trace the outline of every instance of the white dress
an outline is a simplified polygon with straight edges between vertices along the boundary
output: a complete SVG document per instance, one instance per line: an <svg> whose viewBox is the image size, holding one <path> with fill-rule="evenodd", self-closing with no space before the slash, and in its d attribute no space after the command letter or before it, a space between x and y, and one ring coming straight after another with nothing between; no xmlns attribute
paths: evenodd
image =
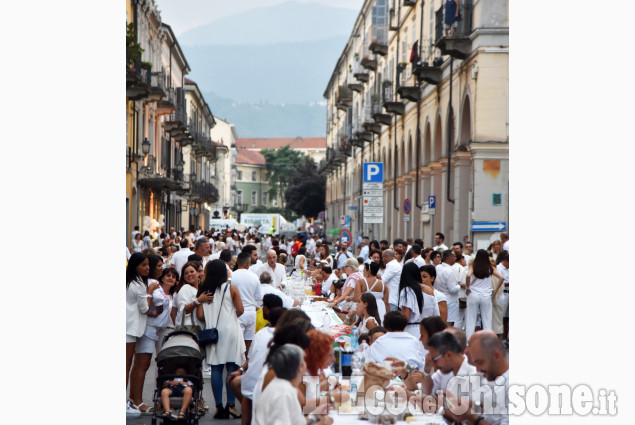
<svg viewBox="0 0 635 425"><path fill-rule="evenodd" d="M400 307L408 307L410 310L410 317L407 325L404 331L418 338L420 337L420 329L419 324L422 319L435 315L438 316L439 312L438 305L434 297L425 293L422 293L423 299L423 307L421 312L419 312L419 308L415 293L410 287L406 287L400 292L399 303Z"/></svg>
<svg viewBox="0 0 635 425"><path fill-rule="evenodd" d="M298 271L302 270L306 272L308 266L306 257L303 255L298 254L295 259L295 267L296 271ZM300 268L300 258L304 258L304 263L302 268Z"/></svg>
<svg viewBox="0 0 635 425"><path fill-rule="evenodd" d="M372 294L376 299L377 306L380 320L383 322L384 316L386 312L386 308L383 299L383 294L384 286L383 282L377 279L373 285L373 287L369 287L369 285L365 278L363 278L366 285L366 291ZM379 281L381 283L381 291L377 292L371 290L376 288Z"/></svg>
<svg viewBox="0 0 635 425"><path fill-rule="evenodd" d="M212 303L202 303L205 319L205 329L210 329L216 327L218 331L218 344L210 344L206 346L206 358L209 365L218 365L228 363L234 363L241 366L245 361L245 351L246 347L243 339L243 335L240 326L229 288L225 289L230 283L224 283L215 293Z"/></svg>

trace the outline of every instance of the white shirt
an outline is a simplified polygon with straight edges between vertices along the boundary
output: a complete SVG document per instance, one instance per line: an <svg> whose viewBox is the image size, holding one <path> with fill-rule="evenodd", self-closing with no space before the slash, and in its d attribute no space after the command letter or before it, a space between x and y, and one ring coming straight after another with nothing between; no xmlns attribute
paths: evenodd
<svg viewBox="0 0 635 425"><path fill-rule="evenodd" d="M491 424L501 425L509 423L508 411L509 377L509 369L504 373L497 377L494 381L482 380L483 385L487 385L493 388L492 392L496 402L496 406L492 414L484 413L483 415L488 423ZM483 407L491 405L494 406L487 398L483 400ZM483 393L489 396L488 391Z"/></svg>
<svg viewBox="0 0 635 425"><path fill-rule="evenodd" d="M281 298L284 308L289 309L293 307L294 299L286 295L280 290L274 287L270 284L260 284L263 298L267 294L272 294L276 295ZM262 299L261 301L258 307L262 307Z"/></svg>
<svg viewBox="0 0 635 425"><path fill-rule="evenodd" d="M261 265L257 274L259 276L265 271L271 275L272 279L272 286L275 288L280 288L281 285L286 282L286 271L285 266L279 263L275 263L275 270L272 270L267 261L261 264Z"/></svg>
<svg viewBox="0 0 635 425"><path fill-rule="evenodd" d="M148 308L147 298L149 297L145 286L141 280L134 280L127 286L126 297L126 334L135 337L141 337L144 333L146 325Z"/></svg>
<svg viewBox="0 0 635 425"><path fill-rule="evenodd" d="M508 252L509 252L509 240L508 240L503 244L502 249Z"/></svg>
<svg viewBox="0 0 635 425"><path fill-rule="evenodd" d="M239 290L243 304L244 310L255 310L257 306L262 305L262 292L261 285L257 276L248 270L244 269L238 269L232 273L232 282Z"/></svg>
<svg viewBox="0 0 635 425"><path fill-rule="evenodd" d="M416 256L418 257L414 257L408 260L406 263L414 262L419 268L426 264L425 261L421 255Z"/></svg>
<svg viewBox="0 0 635 425"><path fill-rule="evenodd" d="M435 288L446 295L448 303L458 301L460 286L458 283L455 273L451 266L445 263L440 263L436 268L437 277L434 284Z"/></svg>
<svg viewBox="0 0 635 425"><path fill-rule="evenodd" d="M332 283L338 280L337 276L333 273L331 273L327 279L322 282L322 294L325 294L330 292L330 290Z"/></svg>
<svg viewBox="0 0 635 425"><path fill-rule="evenodd" d="M433 247L434 251L436 251L440 249L447 250L448 250L448 247L444 244L442 243L441 245Z"/></svg>
<svg viewBox="0 0 635 425"><path fill-rule="evenodd" d="M340 269L344 267L344 262L349 258L353 258L353 254L348 250L344 252L341 252L341 256L338 252L336 255L338 266L339 270Z"/></svg>
<svg viewBox="0 0 635 425"><path fill-rule="evenodd" d="M359 256L363 258L364 262L365 261L368 259L369 251L369 247L367 244L360 249L360 253Z"/></svg>
<svg viewBox="0 0 635 425"><path fill-rule="evenodd" d="M381 277L383 282L388 286L389 292L389 304L398 305L399 294L398 290L402 269L402 268L398 261L394 259L387 264L385 269Z"/></svg>
<svg viewBox="0 0 635 425"><path fill-rule="evenodd" d="M497 270L500 272L504 279L504 284L509 284L509 269L505 267L505 266L501 263L497 265Z"/></svg>
<svg viewBox="0 0 635 425"><path fill-rule="evenodd" d="M450 390L454 396L456 396L458 387L460 384L462 392L466 392L469 388L467 386L463 387L468 381L470 375L480 377L480 375L474 366L470 365L467 360L467 356L464 355L464 359L458 372L455 376L454 372L443 373L439 370L435 371L432 376L433 385L432 390L432 394L436 394L437 391L441 391ZM463 377L465 378L453 379L456 377Z"/></svg>
<svg viewBox="0 0 635 425"><path fill-rule="evenodd" d="M299 402L297 390L289 381L275 377L266 387L256 402L253 418L253 425L306 425L306 421Z"/></svg>
<svg viewBox="0 0 635 425"><path fill-rule="evenodd" d="M188 248L181 247L180 250L173 254L170 261L181 277L183 267L187 262L188 257L194 253Z"/></svg>
<svg viewBox="0 0 635 425"><path fill-rule="evenodd" d="M414 292L411 288L407 287L400 292L399 303L400 307L406 307L410 309L410 316L405 331L412 335L418 339L420 336L419 322L425 318L435 315L438 316L440 315L437 302L434 297L425 293L422 293L423 299L423 307L420 313L419 310L419 306Z"/></svg>
<svg viewBox="0 0 635 425"><path fill-rule="evenodd" d="M256 263L251 265L248 270L257 275L258 277L260 273L260 271L259 271L262 265L263 264L261 260L258 259Z"/></svg>
<svg viewBox="0 0 635 425"><path fill-rule="evenodd" d="M406 332L389 332L378 338L370 347L368 357L370 361L383 365L384 360L388 357L393 357L406 362L422 370L425 362L425 353L423 345L416 337Z"/></svg>
<svg viewBox="0 0 635 425"><path fill-rule="evenodd" d="M455 276L457 280L457 282L461 283L465 283L466 277L467 272L465 268L458 263L456 263L451 266L455 274Z"/></svg>
<svg viewBox="0 0 635 425"><path fill-rule="evenodd" d="M254 387L258 380L259 375L265 360L268 353L268 347L267 345L272 338L275 328L271 327L265 327L256 333L252 341L248 354L249 366L241 380L241 391L243 395L251 399Z"/></svg>

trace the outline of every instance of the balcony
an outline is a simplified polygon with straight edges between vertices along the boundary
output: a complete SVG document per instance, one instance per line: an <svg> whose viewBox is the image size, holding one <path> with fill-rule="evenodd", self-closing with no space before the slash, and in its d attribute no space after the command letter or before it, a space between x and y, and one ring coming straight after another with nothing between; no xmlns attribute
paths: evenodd
<svg viewBox="0 0 635 425"><path fill-rule="evenodd" d="M126 97L130 100L139 100L147 97L150 93L150 69L141 65L141 63L138 63L133 66L126 69Z"/></svg>
<svg viewBox="0 0 635 425"><path fill-rule="evenodd" d="M158 72L151 72L150 77L150 93L148 97L152 100L159 101L166 96L165 78L165 74L162 70Z"/></svg>
<svg viewBox="0 0 635 425"><path fill-rule="evenodd" d="M379 96L375 95L371 98L371 115L376 124L392 125L392 119L391 115L383 112L382 105ZM381 134L380 133L375 134Z"/></svg>
<svg viewBox="0 0 635 425"><path fill-rule="evenodd" d="M157 107L157 114L162 115L166 114L170 114L175 111L176 107L176 94L174 88L165 88L165 96L158 102Z"/></svg>
<svg viewBox="0 0 635 425"><path fill-rule="evenodd" d="M400 83L397 89L397 93L402 100L407 100L415 102L419 100L419 96L420 92L419 87L415 85L409 85L408 82L409 78L407 78L406 69L407 64L400 64L398 67L398 79Z"/></svg>
<svg viewBox="0 0 635 425"><path fill-rule="evenodd" d="M406 7L412 7L416 5L416 0L403 0L403 6Z"/></svg>
<svg viewBox="0 0 635 425"><path fill-rule="evenodd" d="M369 50L384 57L387 54L388 50L388 25L382 25L376 24L371 27L370 36L370 41Z"/></svg>
<svg viewBox="0 0 635 425"><path fill-rule="evenodd" d="M457 22L458 25L452 34L452 29L446 34L443 28L444 16L444 8L442 7L436 11L435 18L435 46L440 49L442 55L448 55L454 58L462 60L466 59L472 51L472 44L470 39L470 35L472 31L472 4L471 0L460 1L460 12L461 20Z"/></svg>
<svg viewBox="0 0 635 425"><path fill-rule="evenodd" d="M433 66L429 66L429 62L419 62L413 66L413 70L412 71L419 81L424 81L430 84L434 85L438 85L442 78L441 60L434 59Z"/></svg>
<svg viewBox="0 0 635 425"><path fill-rule="evenodd" d="M142 165L139 169L139 173L137 181L139 185L158 191L163 191L168 192L182 189L183 183L178 172L174 168L163 173L156 171L156 161L154 156L148 154L146 165Z"/></svg>
<svg viewBox="0 0 635 425"><path fill-rule="evenodd" d="M353 76L358 82L363 83L367 83L369 80L369 74L370 73L366 72L359 59L359 57L356 57L353 66L352 70Z"/></svg>
<svg viewBox="0 0 635 425"><path fill-rule="evenodd" d="M219 194L217 189L212 183L204 181L192 181L190 184L189 191L186 195L188 199L195 202L212 204L217 202L220 199Z"/></svg>
<svg viewBox="0 0 635 425"><path fill-rule="evenodd" d="M392 88L392 81L385 81L382 83L383 101L383 106L386 112L397 115L403 115L405 112L405 104L399 101L395 101Z"/></svg>
<svg viewBox="0 0 635 425"><path fill-rule="evenodd" d="M379 135L381 134L381 124L376 123L372 115L372 104L368 104L363 107L362 112L362 117L361 121L363 130L369 132Z"/></svg>
<svg viewBox="0 0 635 425"><path fill-rule="evenodd" d="M371 58L371 52L369 48L369 45L365 45L363 49L361 62L360 62L363 68L370 71L376 71L377 67L377 61L375 58ZM367 40L371 35L367 33Z"/></svg>
<svg viewBox="0 0 635 425"><path fill-rule="evenodd" d="M336 107L341 110L345 111L352 106L353 98L352 90L348 86L344 85L340 85L337 92L336 97Z"/></svg>

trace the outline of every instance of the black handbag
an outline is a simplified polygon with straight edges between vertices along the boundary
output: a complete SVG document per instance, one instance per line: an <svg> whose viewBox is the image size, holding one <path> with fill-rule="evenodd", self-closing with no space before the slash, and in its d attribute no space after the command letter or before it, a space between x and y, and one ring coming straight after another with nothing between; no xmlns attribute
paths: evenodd
<svg viewBox="0 0 635 425"><path fill-rule="evenodd" d="M201 330L198 334L199 345L203 347L212 344L217 344L219 337L218 331L216 327L213 328ZM227 289L231 283L228 283L223 291L216 326L218 325L218 321L220 317L220 314L222 310L222 304L224 300L224 295Z"/></svg>

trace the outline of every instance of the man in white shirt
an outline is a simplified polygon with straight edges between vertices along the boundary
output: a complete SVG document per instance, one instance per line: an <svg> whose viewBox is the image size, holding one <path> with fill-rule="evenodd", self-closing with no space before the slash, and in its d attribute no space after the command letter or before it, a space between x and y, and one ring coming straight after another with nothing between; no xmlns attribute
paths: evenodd
<svg viewBox="0 0 635 425"><path fill-rule="evenodd" d="M286 282L286 270L284 265L277 263L277 255L275 250L271 249L267 251L266 259L266 263L263 263L258 270L257 276L267 271L271 275L272 279L272 285L274 288L281 289Z"/></svg>
<svg viewBox="0 0 635 425"><path fill-rule="evenodd" d="M502 306L503 314L503 325L504 329L503 334L503 340L506 345L508 341L509 321L509 253L503 249L498 255L496 261L498 262L497 269L503 277L504 288L503 292L498 299L498 303Z"/></svg>
<svg viewBox="0 0 635 425"><path fill-rule="evenodd" d="M382 276L382 281L387 285L389 292L389 302L390 310L394 311L398 310L399 293L398 292L399 284L402 270L402 266L397 261L394 255L394 251L390 249L383 250L382 257L383 261L386 267Z"/></svg>
<svg viewBox="0 0 635 425"><path fill-rule="evenodd" d="M250 262L249 271L250 271L258 276L261 267L263 263L259 260L257 247L254 245L245 245L242 250L242 252L247 252L250 256Z"/></svg>
<svg viewBox="0 0 635 425"><path fill-rule="evenodd" d="M338 252L338 253L335 258L335 261L336 259L338 265L338 269L342 270L344 266L344 262L349 258L354 258L348 247L348 243L346 242L342 242L341 247Z"/></svg>
<svg viewBox="0 0 635 425"><path fill-rule="evenodd" d="M195 245L194 254L201 256L203 260L202 264L204 268L209 259L211 252L211 247L209 242L207 238L201 237L196 241Z"/></svg>
<svg viewBox="0 0 635 425"><path fill-rule="evenodd" d="M185 238L180 241L180 250L173 254L170 261L172 266L176 269L180 276L182 274L182 270L183 266L187 263L189 256L194 253L188 248L188 242Z"/></svg>
<svg viewBox="0 0 635 425"><path fill-rule="evenodd" d="M425 353L423 345L419 339L412 335L404 331L408 323L405 317L398 311L392 311L386 313L382 324L388 332L374 341L368 352L368 360L382 365L387 358L395 358L405 362L422 371L425 361Z"/></svg>
<svg viewBox="0 0 635 425"><path fill-rule="evenodd" d="M131 234L131 240L134 240L136 234L140 233L138 224L137 226L134 226L134 229Z"/></svg>
<svg viewBox="0 0 635 425"><path fill-rule="evenodd" d="M232 282L238 289L240 293L244 309L244 313L238 318L243 334L247 352L255 334L256 318L256 311L262 303L262 289L258 277L253 273L248 270L251 254L246 252L241 252L237 258L238 269L232 273Z"/></svg>
<svg viewBox="0 0 635 425"><path fill-rule="evenodd" d="M417 244L414 244L411 249L412 256L413 257L406 262L413 262L419 267L421 267L425 265L425 261L421 255L421 250L422 252L421 246Z"/></svg>
<svg viewBox="0 0 635 425"><path fill-rule="evenodd" d="M456 261L457 259L456 253L453 249L452 251L450 251L455 255L448 254L446 258L445 251L442 257L447 259L443 262L450 265L455 275L456 280L461 287L457 299L462 297L466 297L465 293L466 281L466 277L468 269L467 267L464 268L461 264ZM460 329L463 327L464 321L464 317L465 309L460 309L459 307L457 318L453 326Z"/></svg>
<svg viewBox="0 0 635 425"><path fill-rule="evenodd" d="M330 266L323 266L321 272L323 280L321 287L322 296L329 298L331 285L339 279L335 274Z"/></svg>
<svg viewBox="0 0 635 425"><path fill-rule="evenodd" d="M260 275L259 279L261 284L261 288L263 297L268 294L272 294L276 295L281 299L283 304L282 306L287 309L300 305L300 302L290 297L285 294L279 289L275 288L271 285L272 279L271 275L267 271L263 271Z"/></svg>
<svg viewBox="0 0 635 425"><path fill-rule="evenodd" d="M433 335L428 341L428 346L429 350L428 357L434 365L436 370L432 375L432 387L429 394L436 395L440 392L447 391L456 396L460 393L465 393L470 390L470 377L473 377L471 383L478 382L478 387L480 387L480 376L476 368L469 364L467 356L464 355L463 349L455 336L448 332L440 332ZM428 383L425 379L421 388L428 387Z"/></svg>
<svg viewBox="0 0 635 425"><path fill-rule="evenodd" d="M448 247L443 243L444 241L444 234L440 232L436 232L434 240L436 245L432 248L436 251L440 249L444 250L448 250Z"/></svg>
<svg viewBox="0 0 635 425"><path fill-rule="evenodd" d="M460 242L454 242L452 248L457 258L457 262L462 256L465 259L466 263L465 269L467 274L467 271L469 267L470 256L464 253L463 244Z"/></svg>
<svg viewBox="0 0 635 425"><path fill-rule="evenodd" d="M459 312L458 301L460 288L465 286L465 282L461 285L452 266L456 260L456 256L452 250L447 250L443 252L442 260L443 262L436 267L437 276L434 283L435 288L446 296L447 300L447 308L448 312L447 321L448 326L454 326L459 319Z"/></svg>
<svg viewBox="0 0 635 425"><path fill-rule="evenodd" d="M369 252L369 240L367 237L363 237L359 248L359 252L358 256L362 258L364 263L368 258Z"/></svg>
<svg viewBox="0 0 635 425"><path fill-rule="evenodd" d="M509 252L509 236L508 232L504 231L506 232L501 232L500 237L500 239L502 243L502 249L508 252Z"/></svg>

